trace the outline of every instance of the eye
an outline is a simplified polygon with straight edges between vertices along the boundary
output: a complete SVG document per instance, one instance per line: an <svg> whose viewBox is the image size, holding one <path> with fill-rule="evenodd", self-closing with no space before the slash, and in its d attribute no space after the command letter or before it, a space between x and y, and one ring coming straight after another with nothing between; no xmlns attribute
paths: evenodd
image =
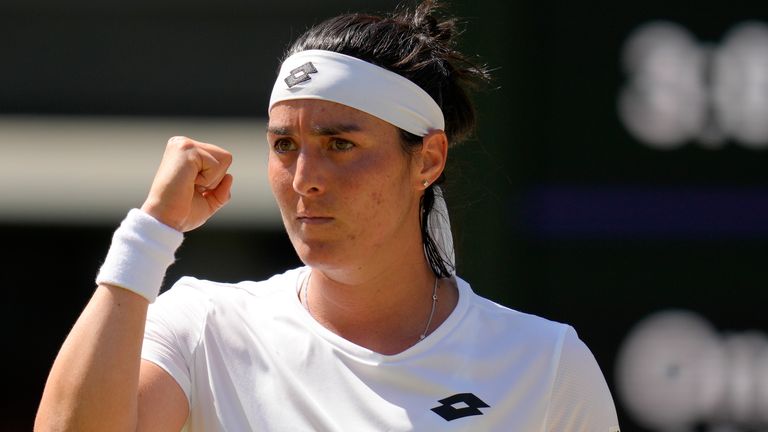
<svg viewBox="0 0 768 432"><path fill-rule="evenodd" d="M284 138L278 138L273 144L273 148L276 153L285 153L291 151L296 150L296 145L292 140Z"/></svg>
<svg viewBox="0 0 768 432"><path fill-rule="evenodd" d="M356 146L352 142L345 140L337 138L333 138L329 143L330 149L334 151L343 152L348 151L354 148Z"/></svg>

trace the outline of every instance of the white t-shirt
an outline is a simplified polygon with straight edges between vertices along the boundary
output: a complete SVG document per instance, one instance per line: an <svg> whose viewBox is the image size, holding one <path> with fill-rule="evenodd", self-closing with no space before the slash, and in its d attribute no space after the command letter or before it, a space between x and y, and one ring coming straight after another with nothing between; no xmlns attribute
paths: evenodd
<svg viewBox="0 0 768 432"><path fill-rule="evenodd" d="M224 284L184 277L150 306L142 357L162 367L178 382L189 400L190 410L186 431L346 431L521 431L618 432L617 417L612 397L593 355L570 326L509 309L474 294L469 285L458 277L459 301L454 311L433 333L405 351L395 355L382 355L347 341L316 322L298 300L297 289L310 270L304 266L259 282Z"/></svg>

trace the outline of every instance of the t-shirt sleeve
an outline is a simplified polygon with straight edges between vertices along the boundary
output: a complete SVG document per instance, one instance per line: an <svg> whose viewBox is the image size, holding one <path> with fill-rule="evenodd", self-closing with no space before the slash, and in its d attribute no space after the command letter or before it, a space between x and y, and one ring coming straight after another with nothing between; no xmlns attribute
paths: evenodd
<svg viewBox="0 0 768 432"><path fill-rule="evenodd" d="M547 415L547 432L619 432L619 427L616 411L613 399L604 376L593 354L580 338L572 327L568 327L565 333L557 372Z"/></svg>
<svg viewBox="0 0 768 432"><path fill-rule="evenodd" d="M168 372L178 383L189 401L191 390L191 373L194 354L201 337L202 330L205 326L208 304L207 298L195 285L195 278L182 278L169 289L158 297L156 301L149 306L141 355L142 359L152 362Z"/></svg>

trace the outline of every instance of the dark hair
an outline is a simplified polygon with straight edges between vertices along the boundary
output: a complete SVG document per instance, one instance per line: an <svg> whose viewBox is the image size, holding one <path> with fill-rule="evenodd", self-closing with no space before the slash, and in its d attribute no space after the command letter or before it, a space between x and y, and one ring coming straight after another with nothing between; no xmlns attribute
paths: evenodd
<svg viewBox="0 0 768 432"><path fill-rule="evenodd" d="M298 52L313 49L332 51L352 56L392 71L412 81L428 93L441 108L445 118L445 131L450 145L454 145L469 136L473 130L476 122L475 111L468 90L477 84L489 81L489 71L485 68L474 64L456 48L456 38L458 31L456 18L439 16L442 6L437 1L426 0L412 10L401 6L392 13L381 16L368 14L352 13L336 16L312 27L296 40L287 51L285 58ZM454 271L452 265L442 254L429 234L428 221L435 199L434 185L444 183L444 174L426 189L421 201L420 221L425 253L433 272L440 277L447 277ZM400 129L404 150L409 153L421 147L423 138Z"/></svg>

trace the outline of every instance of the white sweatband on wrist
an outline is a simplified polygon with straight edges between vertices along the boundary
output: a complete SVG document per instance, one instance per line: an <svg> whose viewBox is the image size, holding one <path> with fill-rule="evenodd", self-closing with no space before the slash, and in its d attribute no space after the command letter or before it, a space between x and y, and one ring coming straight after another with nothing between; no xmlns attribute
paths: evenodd
<svg viewBox="0 0 768 432"><path fill-rule="evenodd" d="M142 210L134 208L129 211L126 217L113 235L111 246L96 278L96 284L109 284L129 290L144 297L151 303L158 297L167 268L175 261L174 254L183 241L183 233L163 224Z"/></svg>
<svg viewBox="0 0 768 432"><path fill-rule="evenodd" d="M339 103L370 114L413 134L423 137L433 130L444 130L444 116L439 106L432 97L416 84L401 75L354 57L334 52L322 50L307 50L296 53L284 61L272 90L268 111L278 102L297 99L317 99Z"/></svg>

